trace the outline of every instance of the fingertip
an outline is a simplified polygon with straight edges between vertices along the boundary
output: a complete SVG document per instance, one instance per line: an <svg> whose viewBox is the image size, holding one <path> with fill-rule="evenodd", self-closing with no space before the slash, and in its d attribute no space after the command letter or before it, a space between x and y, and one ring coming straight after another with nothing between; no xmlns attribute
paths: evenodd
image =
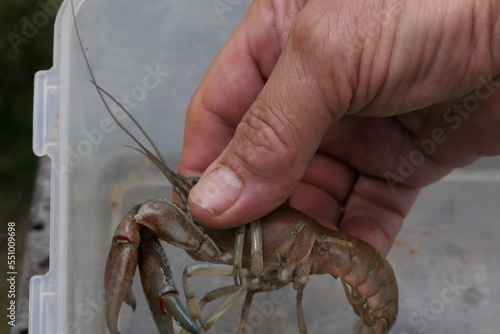
<svg viewBox="0 0 500 334"><path fill-rule="evenodd" d="M362 217L353 217L342 221L342 226L341 231L348 234L352 235L366 242L372 246L379 251L379 253L386 257L392 247L393 239L395 238L388 236L386 232L377 224L372 220L368 218Z"/></svg>
<svg viewBox="0 0 500 334"><path fill-rule="evenodd" d="M284 203L292 189L287 187L293 183L280 180L273 182L264 181L256 176L240 171L239 176L231 168L220 165L214 169L210 167L207 169L208 173L204 174L190 192L188 199L189 208L196 220L202 224L212 228L230 228L242 225L265 215Z"/></svg>
<svg viewBox="0 0 500 334"><path fill-rule="evenodd" d="M189 197L190 202L200 209L206 211L212 215L217 216L229 209L238 199L242 190L242 184L238 176L233 171L226 167L222 166L202 177L190 192Z"/></svg>

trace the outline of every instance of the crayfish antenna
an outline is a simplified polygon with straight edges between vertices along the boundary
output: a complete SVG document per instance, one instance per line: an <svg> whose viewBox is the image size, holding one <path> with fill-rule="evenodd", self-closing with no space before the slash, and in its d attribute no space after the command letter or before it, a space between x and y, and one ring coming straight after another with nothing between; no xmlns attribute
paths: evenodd
<svg viewBox="0 0 500 334"><path fill-rule="evenodd" d="M134 141L135 141L140 148L135 148L147 157L150 161L154 163L167 178L171 184L175 192L179 194L185 206L187 207L187 195L192 186L191 180L173 171L168 165L154 142L144 129L125 107L110 94L98 84L84 48L76 21L73 0L71 2L73 13L74 26L78 41L81 50L88 70L91 77L90 81L95 87L101 100L103 103L107 112L118 126ZM152 146L154 153L145 147L123 124L113 113L104 95L111 99L132 121L144 136L149 144Z"/></svg>

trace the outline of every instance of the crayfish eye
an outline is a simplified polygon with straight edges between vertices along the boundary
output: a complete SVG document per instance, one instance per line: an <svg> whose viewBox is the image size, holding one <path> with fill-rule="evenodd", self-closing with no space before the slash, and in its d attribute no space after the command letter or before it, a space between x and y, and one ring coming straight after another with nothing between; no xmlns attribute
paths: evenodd
<svg viewBox="0 0 500 334"><path fill-rule="evenodd" d="M192 184L193 186L197 184L200 178L201 177L192 177Z"/></svg>

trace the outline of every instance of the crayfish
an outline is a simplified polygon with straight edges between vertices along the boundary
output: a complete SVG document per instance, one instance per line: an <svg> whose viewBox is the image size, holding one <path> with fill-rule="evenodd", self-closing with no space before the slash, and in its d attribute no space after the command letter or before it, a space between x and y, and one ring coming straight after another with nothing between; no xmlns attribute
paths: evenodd
<svg viewBox="0 0 500 334"><path fill-rule="evenodd" d="M386 334L395 323L398 309L398 289L394 273L389 263L374 247L355 237L323 226L307 215L284 204L260 219L236 228L221 230L208 228L196 221L190 213L187 203L188 193L197 181L198 177L186 177L171 170L150 138L129 112L92 80L107 107L103 94L118 104L137 126L154 148L154 153L149 150L127 130L119 120L106 108L114 120L139 146L138 150L154 163L169 181L182 202L182 207L166 200L150 200L134 206L123 219L115 231L106 266L105 281L107 296L106 319L108 327L113 334L119 333L117 326L119 310L123 301L135 307L131 286L135 271L138 266L143 287L158 330L162 333L174 333L172 318L183 328L182 333L198 334L209 329L231 306L246 291L238 334L243 334L253 295L258 292L275 290L292 283L297 292L297 305L298 325L301 333L307 333L301 303L303 291L311 274L329 274L341 280L347 297L355 313L362 318L354 328L354 334L368 333ZM186 308L179 299L167 257L161 245L160 240L182 248L192 257L202 262L185 267L182 280L186 303ZM234 285L210 291L200 302L191 283L191 277L205 275L234 276ZM216 310L206 317L201 314L205 303L225 296L230 296Z"/></svg>

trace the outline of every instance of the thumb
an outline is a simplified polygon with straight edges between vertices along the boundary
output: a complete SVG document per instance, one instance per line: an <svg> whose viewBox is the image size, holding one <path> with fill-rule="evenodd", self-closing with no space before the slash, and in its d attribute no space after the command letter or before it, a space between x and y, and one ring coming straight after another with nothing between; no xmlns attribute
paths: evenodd
<svg viewBox="0 0 500 334"><path fill-rule="evenodd" d="M189 207L194 216L205 225L220 228L234 227L261 217L285 202L302 177L309 162L316 151L329 125L333 122L334 118L327 108L320 91L316 89L311 75L303 75L304 69L292 65L300 63L284 52L268 81L237 127L234 136L222 154L210 165L189 195Z"/></svg>

